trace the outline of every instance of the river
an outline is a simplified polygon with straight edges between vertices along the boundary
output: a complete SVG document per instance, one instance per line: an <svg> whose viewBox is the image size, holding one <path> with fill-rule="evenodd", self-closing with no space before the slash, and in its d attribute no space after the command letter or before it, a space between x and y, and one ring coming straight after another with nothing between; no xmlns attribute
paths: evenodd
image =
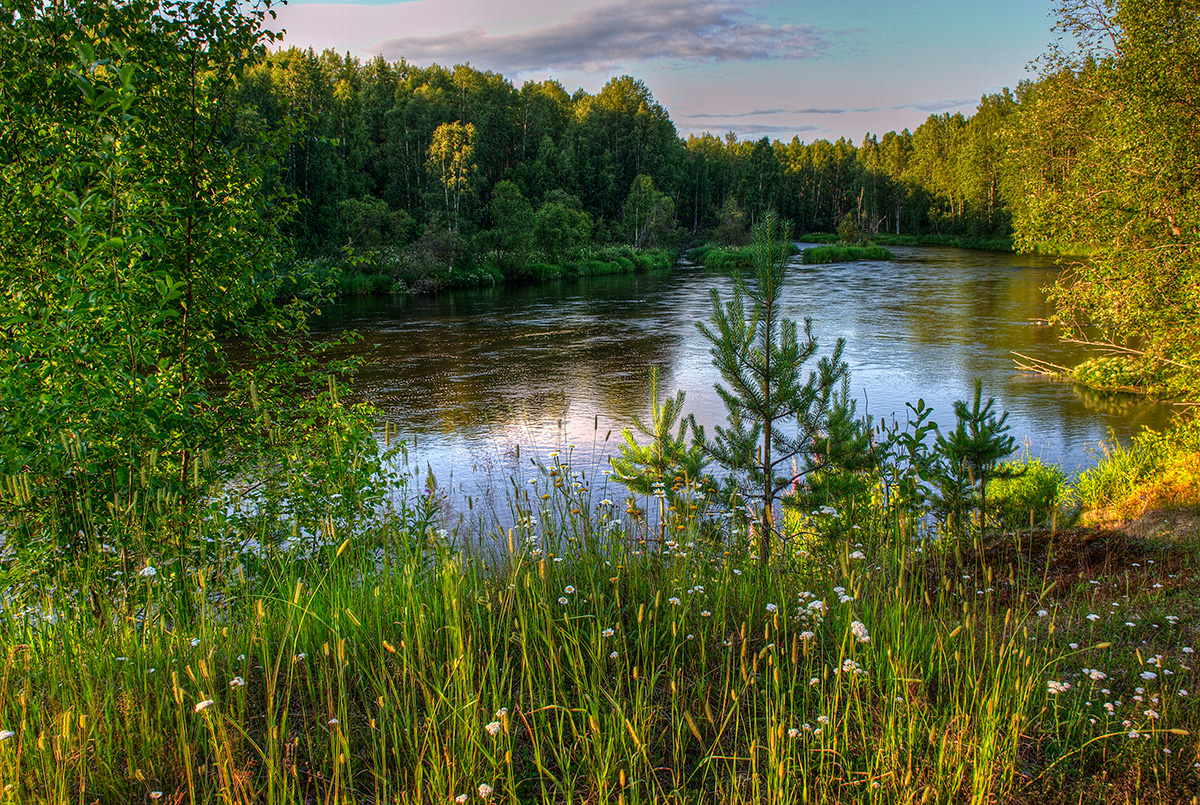
<svg viewBox="0 0 1200 805"><path fill-rule="evenodd" d="M710 288L729 299L732 283L726 274L684 265L670 272L590 278L539 285L348 301L326 309L318 332L330 335L352 327L364 338L337 353L365 359L354 385L354 396L372 401L407 444L409 466L431 467L440 482L475 496L491 497L508 479L530 473L528 459L569 450L576 464L595 469L617 450L621 430L649 410L648 380L651 367L659 367L662 393L687 392L686 410L707 426L724 420L724 409L712 385L720 380L710 362L709 345L694 325L711 315ZM1080 347L1062 343L1045 321L1051 312L1043 291L1059 271L1050 258L948 248L894 247L895 261L791 267L784 294L785 314L797 320L811 316L822 356L842 337L858 408L878 419L905 418L905 404L923 398L942 427L954 427L953 401L970 398L975 377L982 378L985 397L995 397L1022 449L1075 473L1095 462L1095 447L1111 433L1125 442L1143 426L1162 427L1168 420L1170 407L1128 395L1105 395L1017 370L1012 351L1069 366L1085 357Z"/></svg>

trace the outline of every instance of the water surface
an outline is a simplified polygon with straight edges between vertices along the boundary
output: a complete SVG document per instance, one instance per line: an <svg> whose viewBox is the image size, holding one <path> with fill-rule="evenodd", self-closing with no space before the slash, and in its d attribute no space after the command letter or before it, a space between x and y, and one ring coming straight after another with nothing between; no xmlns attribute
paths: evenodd
<svg viewBox="0 0 1200 805"><path fill-rule="evenodd" d="M532 286L346 302L326 310L322 326L329 333L354 327L363 341L343 349L365 358L354 392L374 402L410 445L421 466L431 465L438 478L479 494L511 475L528 474L528 458L573 445L576 461L595 468L617 450L621 430L649 410L648 380L651 367L659 367L661 392L687 391L687 409L705 426L724 421L724 409L712 385L720 380L711 364L710 346L694 325L711 315L711 289L728 299L732 284L727 274L684 266L671 272L593 278ZM905 418L905 404L923 397L943 427L954 427L953 401L970 398L975 377L1008 415L1014 437L1033 454L1075 472L1094 463L1093 449L1111 433L1125 440L1144 426L1162 427L1170 408L1135 397L1103 395L1017 370L1012 351L1069 366L1084 358L1081 348L1061 343L1045 321L1051 312L1042 289L1053 281L1058 268L1047 258L944 248L896 247L896 261L791 267L784 294L785 314L798 320L810 317L823 356L841 336L858 406L878 419Z"/></svg>

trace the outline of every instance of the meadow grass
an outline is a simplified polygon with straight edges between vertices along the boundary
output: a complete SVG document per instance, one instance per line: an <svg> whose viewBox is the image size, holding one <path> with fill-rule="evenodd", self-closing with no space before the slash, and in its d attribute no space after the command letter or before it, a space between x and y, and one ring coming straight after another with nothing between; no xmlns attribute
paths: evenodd
<svg viewBox="0 0 1200 805"><path fill-rule="evenodd" d="M305 547L270 548L270 522L211 518L191 523L191 539L204 547L203 562L141 556L124 572L90 555L10 601L0 621L0 802L732 802L1190 801L1197 789L1196 575L1194 549L1136 543L1099 531L1038 532L960 541L940 539L873 506L790 516L790 535L763 573L750 535L722 512L705 511L684 485L638 500L624 500L607 475L576 470L554 457L529 484L510 486L512 528L491 537L439 529L406 503L310 534Z"/></svg>

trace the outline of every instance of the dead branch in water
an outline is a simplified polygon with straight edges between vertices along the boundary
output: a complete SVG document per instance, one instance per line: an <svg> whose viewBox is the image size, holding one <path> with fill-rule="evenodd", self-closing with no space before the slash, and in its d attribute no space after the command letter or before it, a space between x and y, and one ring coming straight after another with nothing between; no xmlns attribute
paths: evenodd
<svg viewBox="0 0 1200 805"><path fill-rule="evenodd" d="M1021 370L1056 378L1067 379L1072 379L1072 374L1069 368L1013 351L1010 353L1020 360L1016 360L1017 367Z"/></svg>

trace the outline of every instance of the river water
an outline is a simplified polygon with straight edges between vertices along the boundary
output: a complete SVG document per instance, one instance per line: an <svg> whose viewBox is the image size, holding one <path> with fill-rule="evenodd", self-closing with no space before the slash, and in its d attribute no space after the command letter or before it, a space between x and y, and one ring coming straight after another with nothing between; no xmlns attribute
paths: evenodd
<svg viewBox="0 0 1200 805"><path fill-rule="evenodd" d="M364 338L341 352L365 359L355 382L354 395L372 401L407 444L410 466L431 467L440 483L480 497L530 472L529 458L569 449L576 464L596 469L613 453L633 416L649 414L649 370L659 367L661 393L687 392L686 410L707 426L724 420L708 343L694 325L711 315L710 289L729 299L732 281L722 273L685 265L671 272L591 278L547 284L344 302L326 310L320 329L328 335L352 327ZM1012 351L1066 366L1084 359L1083 350L1058 341L1043 290L1059 271L1050 258L944 248L896 247L896 261L791 267L784 293L785 314L798 321L811 316L822 356L829 353L838 337L844 338L853 396L877 420L905 416L905 404L923 398L942 427L954 427L953 401L971 397L975 377L982 378L985 398L995 397L1022 449L1075 473L1095 462L1094 448L1111 433L1125 441L1144 426L1161 427L1168 421L1169 407L1126 395L1103 395L1017 370Z"/></svg>

